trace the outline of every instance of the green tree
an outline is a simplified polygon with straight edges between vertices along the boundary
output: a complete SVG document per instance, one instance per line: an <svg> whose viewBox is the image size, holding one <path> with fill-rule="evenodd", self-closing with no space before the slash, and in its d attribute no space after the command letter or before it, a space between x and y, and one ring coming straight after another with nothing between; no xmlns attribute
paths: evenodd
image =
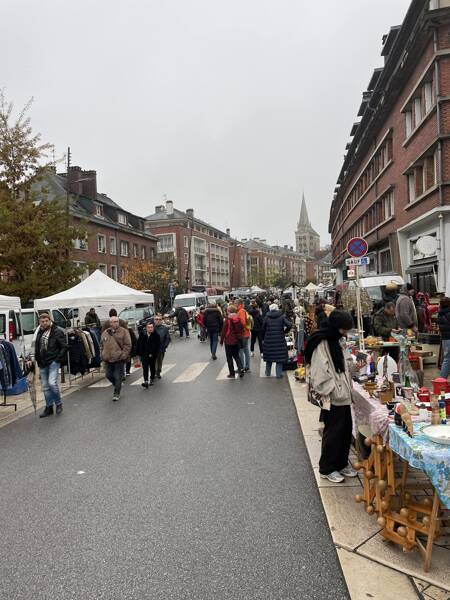
<svg viewBox="0 0 450 600"><path fill-rule="evenodd" d="M0 265L1 293L8 295L19 295L25 304L36 298L50 295L77 283L82 271L71 261L70 256L74 239L85 237L84 227L75 227L70 220L64 199L48 200L41 191L38 196L33 190L35 184L43 177L50 164L46 160L50 144L40 144L40 135L33 134L27 114L30 102L13 122L13 105L6 101L3 93L0 89Z"/></svg>

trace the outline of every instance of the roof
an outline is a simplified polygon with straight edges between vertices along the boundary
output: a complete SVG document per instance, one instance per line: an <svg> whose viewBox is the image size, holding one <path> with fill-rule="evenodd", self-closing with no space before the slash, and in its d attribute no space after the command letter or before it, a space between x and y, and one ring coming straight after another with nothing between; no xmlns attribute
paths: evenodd
<svg viewBox="0 0 450 600"><path fill-rule="evenodd" d="M315 231L310 222L307 210L304 194L302 194L302 201L301 206L300 217L298 222L297 233L305 233L307 232L318 237L320 237L318 233Z"/></svg>
<svg viewBox="0 0 450 600"><path fill-rule="evenodd" d="M170 221L192 219L187 213L173 207L173 213L169 215L165 209L158 212L153 213L143 218L147 221L155 222L160 221ZM223 234L224 236L227 235L224 231L198 218L194 215L194 222L203 226L207 227Z"/></svg>

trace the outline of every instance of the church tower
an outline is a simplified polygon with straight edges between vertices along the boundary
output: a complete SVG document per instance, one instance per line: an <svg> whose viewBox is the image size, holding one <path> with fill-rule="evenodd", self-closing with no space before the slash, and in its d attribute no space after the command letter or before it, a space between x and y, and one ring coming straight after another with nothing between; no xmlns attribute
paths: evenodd
<svg viewBox="0 0 450 600"><path fill-rule="evenodd" d="M308 214L304 195L303 193L302 198L300 216L296 232L296 251L306 257L314 257L320 248L320 235L315 231L311 225Z"/></svg>

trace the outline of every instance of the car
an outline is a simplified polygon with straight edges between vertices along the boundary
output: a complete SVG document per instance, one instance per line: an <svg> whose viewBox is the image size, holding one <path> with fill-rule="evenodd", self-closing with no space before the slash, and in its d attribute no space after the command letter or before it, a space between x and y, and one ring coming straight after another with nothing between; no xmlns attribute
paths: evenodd
<svg viewBox="0 0 450 600"><path fill-rule="evenodd" d="M134 329L136 334L138 334L145 324L145 323L154 318L155 312L152 306L147 305L145 306L130 307L123 310L118 314L119 318L127 322L129 327Z"/></svg>
<svg viewBox="0 0 450 600"><path fill-rule="evenodd" d="M206 307L208 303L208 297L205 293L201 292L191 292L193 293L182 294L176 295L174 299L173 304L174 308L181 307L185 308L190 318L194 317L197 311L202 306Z"/></svg>

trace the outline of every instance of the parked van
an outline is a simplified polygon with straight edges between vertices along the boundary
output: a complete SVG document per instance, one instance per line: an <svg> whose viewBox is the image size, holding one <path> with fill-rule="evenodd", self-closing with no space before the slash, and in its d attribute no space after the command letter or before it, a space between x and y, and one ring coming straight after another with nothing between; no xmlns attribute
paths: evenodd
<svg viewBox="0 0 450 600"><path fill-rule="evenodd" d="M21 331L23 331L23 335L25 346L25 353L28 354L32 351L34 336L39 324L39 314L45 312L49 313L53 322L60 327L65 328L70 326L70 322L60 310L55 309L47 311L43 310L36 311L34 308L24 308L21 312L17 311L15 313L16 322L21 324L21 329L18 329L19 332L16 338L14 338L13 343L16 348L16 352L20 355L22 352L22 348Z"/></svg>
<svg viewBox="0 0 450 600"><path fill-rule="evenodd" d="M21 352L19 348L20 344L21 332L20 321L15 310L2 309L0 312L0 339L3 339L13 343L16 348L16 352L20 355Z"/></svg>
<svg viewBox="0 0 450 600"><path fill-rule="evenodd" d="M180 294L175 296L173 306L174 304L174 308L179 307L185 308L188 313L190 317L202 306L206 306L208 302L208 296L203 292L192 292L187 294Z"/></svg>
<svg viewBox="0 0 450 600"><path fill-rule="evenodd" d="M390 283L395 283L399 288L405 283L402 277L394 273L390 274L382 274L370 276L360 276L360 288L366 289L369 297L374 304L382 304L386 286Z"/></svg>

